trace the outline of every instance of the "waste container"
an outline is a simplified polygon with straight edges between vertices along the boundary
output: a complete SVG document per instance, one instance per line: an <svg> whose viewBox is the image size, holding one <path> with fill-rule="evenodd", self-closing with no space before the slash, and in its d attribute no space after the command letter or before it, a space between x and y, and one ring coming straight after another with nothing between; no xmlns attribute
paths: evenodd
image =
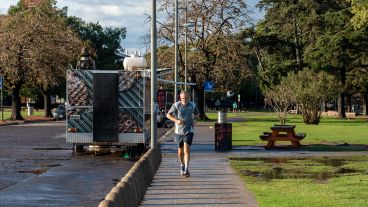
<svg viewBox="0 0 368 207"><path fill-rule="evenodd" d="M215 123L215 150L218 151L222 151L231 150L232 148L232 124L230 123Z"/></svg>

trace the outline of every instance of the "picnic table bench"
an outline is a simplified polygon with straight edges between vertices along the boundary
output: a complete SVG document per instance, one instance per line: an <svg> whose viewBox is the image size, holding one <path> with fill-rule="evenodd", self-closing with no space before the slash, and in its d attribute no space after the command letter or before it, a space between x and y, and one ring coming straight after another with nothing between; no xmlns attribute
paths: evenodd
<svg viewBox="0 0 368 207"><path fill-rule="evenodd" d="M272 132L264 132L260 135L260 139L264 141L268 141L266 148L268 149L274 147L276 141L290 141L294 147L298 147L300 146L300 142L306 135L306 133L295 133L295 125L275 125L271 127Z"/></svg>

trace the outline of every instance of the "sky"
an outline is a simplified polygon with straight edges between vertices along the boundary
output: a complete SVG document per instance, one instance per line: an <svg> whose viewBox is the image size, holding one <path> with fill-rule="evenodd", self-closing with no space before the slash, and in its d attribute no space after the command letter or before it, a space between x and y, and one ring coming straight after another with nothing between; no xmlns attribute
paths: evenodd
<svg viewBox="0 0 368 207"><path fill-rule="evenodd" d="M151 14L151 0L57 0L57 7L61 8L67 6L69 16L76 16L81 18L87 22L92 22L96 23L97 21L103 26L126 27L127 31L126 37L122 42L122 47L132 52L137 51L146 52L147 48L143 41L144 34L148 33L150 25L146 20L145 13ZM5 14L10 6L17 4L18 0L0 0L0 14ZM245 0L251 10L252 8L255 14L254 18L258 19L262 16L258 10L253 7L260 0Z"/></svg>

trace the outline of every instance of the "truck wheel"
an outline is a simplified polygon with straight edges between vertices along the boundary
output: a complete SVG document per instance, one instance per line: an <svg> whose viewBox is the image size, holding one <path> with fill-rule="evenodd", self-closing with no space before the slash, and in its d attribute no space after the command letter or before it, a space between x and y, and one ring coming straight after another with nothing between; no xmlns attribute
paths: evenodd
<svg viewBox="0 0 368 207"><path fill-rule="evenodd" d="M75 145L75 149L74 147L75 152L83 152L84 150L84 146L82 145Z"/></svg>

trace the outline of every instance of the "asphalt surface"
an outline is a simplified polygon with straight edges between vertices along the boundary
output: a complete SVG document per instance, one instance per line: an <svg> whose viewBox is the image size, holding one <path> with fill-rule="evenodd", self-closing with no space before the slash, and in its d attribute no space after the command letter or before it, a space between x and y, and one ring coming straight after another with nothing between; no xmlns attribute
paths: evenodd
<svg viewBox="0 0 368 207"><path fill-rule="evenodd" d="M130 170L134 162L123 158L120 152L113 153L97 154L93 152L87 152L73 156L72 145L65 142L65 122L61 121L50 122L28 123L18 125L0 126L0 206L97 206L98 204L118 181ZM162 135L168 129L158 129L158 136Z"/></svg>

